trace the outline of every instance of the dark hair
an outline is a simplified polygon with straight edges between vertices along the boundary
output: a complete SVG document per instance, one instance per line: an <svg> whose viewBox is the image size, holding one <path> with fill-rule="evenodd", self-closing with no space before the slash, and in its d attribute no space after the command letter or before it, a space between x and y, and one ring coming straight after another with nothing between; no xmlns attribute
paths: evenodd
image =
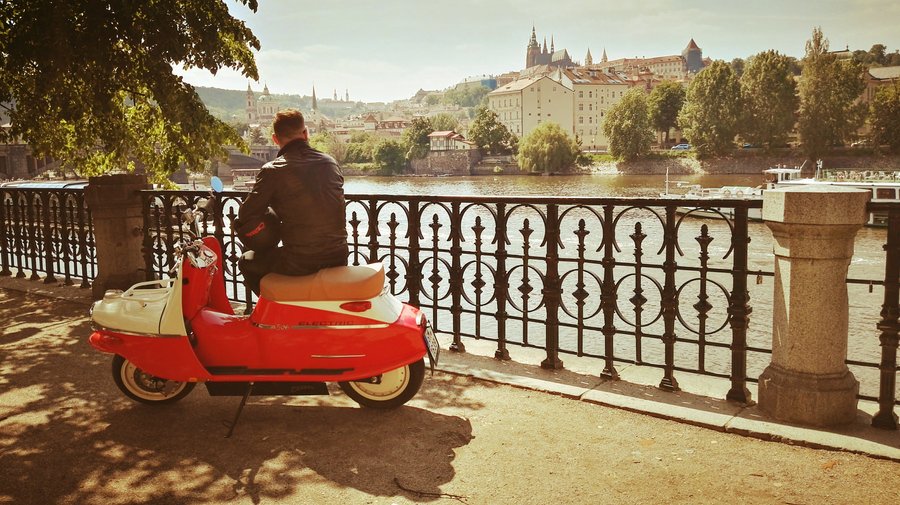
<svg viewBox="0 0 900 505"><path fill-rule="evenodd" d="M301 134L305 127L304 117L300 111L295 109L286 109L277 113L273 122L273 131L279 138L286 139L292 138Z"/></svg>

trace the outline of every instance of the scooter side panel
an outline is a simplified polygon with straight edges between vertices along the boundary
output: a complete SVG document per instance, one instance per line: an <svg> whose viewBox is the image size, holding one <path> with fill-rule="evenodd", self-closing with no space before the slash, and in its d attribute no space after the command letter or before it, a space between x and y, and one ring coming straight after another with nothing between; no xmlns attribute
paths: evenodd
<svg viewBox="0 0 900 505"><path fill-rule="evenodd" d="M198 360L186 336L175 337L142 336L121 334L105 332L94 332L89 339L92 346L104 352L114 353L124 357L146 372L158 377L172 380L193 382L206 380L210 378L210 374Z"/></svg>
<svg viewBox="0 0 900 505"><path fill-rule="evenodd" d="M221 313L207 308L201 310L191 322L192 328L196 337L195 351L200 361L207 367L223 367L240 365L249 368L259 368L263 366L260 359L259 344L255 329L252 325L248 316L241 316Z"/></svg>

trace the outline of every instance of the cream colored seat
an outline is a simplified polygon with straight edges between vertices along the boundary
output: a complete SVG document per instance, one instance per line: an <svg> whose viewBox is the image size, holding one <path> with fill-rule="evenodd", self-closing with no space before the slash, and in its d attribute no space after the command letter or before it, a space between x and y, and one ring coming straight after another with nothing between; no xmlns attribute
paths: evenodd
<svg viewBox="0 0 900 505"><path fill-rule="evenodd" d="M262 278L260 292L262 297L272 301L324 301L369 299L379 295L383 289L385 275L382 263L376 263L363 266L346 266L327 268L306 276L291 276L274 273L269 274Z"/></svg>

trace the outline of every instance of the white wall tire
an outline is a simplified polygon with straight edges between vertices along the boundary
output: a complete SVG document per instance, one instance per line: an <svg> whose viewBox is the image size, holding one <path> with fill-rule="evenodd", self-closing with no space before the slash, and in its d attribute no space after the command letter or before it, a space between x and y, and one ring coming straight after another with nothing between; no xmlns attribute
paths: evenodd
<svg viewBox="0 0 900 505"><path fill-rule="evenodd" d="M364 407L382 409L389 409L398 407L406 403L419 391L424 378L425 364L424 359L381 374L381 380L377 384L364 381L358 381L340 382L339 385L344 392L355 401Z"/></svg>
<svg viewBox="0 0 900 505"><path fill-rule="evenodd" d="M117 386L126 396L138 402L151 405L170 404L179 401L192 391L196 384L191 382L174 382L171 391L164 391L166 380L146 373L125 358L115 354L112 364L112 375Z"/></svg>

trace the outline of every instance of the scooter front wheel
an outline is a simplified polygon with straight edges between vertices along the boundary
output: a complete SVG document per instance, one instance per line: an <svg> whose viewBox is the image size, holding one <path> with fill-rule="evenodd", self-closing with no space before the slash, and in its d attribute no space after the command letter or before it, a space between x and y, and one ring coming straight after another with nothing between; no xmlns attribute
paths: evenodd
<svg viewBox="0 0 900 505"><path fill-rule="evenodd" d="M117 387L127 396L133 400L146 404L156 405L163 404L169 404L179 401L192 391L196 384L192 382L183 382L171 381L148 374L120 355L115 355L112 364L112 374Z"/></svg>
<svg viewBox="0 0 900 505"><path fill-rule="evenodd" d="M363 407L382 409L389 409L399 407L411 399L419 390L423 381L425 372L425 359L412 363L384 373L375 380L369 381L356 381L340 382L339 385L346 394Z"/></svg>

